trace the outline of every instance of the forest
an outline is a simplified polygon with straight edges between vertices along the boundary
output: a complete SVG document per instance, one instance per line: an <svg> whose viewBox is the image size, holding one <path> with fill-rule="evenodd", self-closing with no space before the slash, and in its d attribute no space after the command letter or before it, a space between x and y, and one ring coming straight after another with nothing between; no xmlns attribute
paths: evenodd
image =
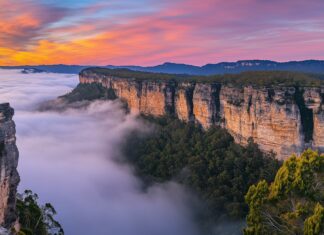
<svg viewBox="0 0 324 235"><path fill-rule="evenodd" d="M80 76L87 76L88 73L95 73L99 75L131 79L138 81L145 80L156 80L174 82L192 82L217 83L228 84L236 86L250 85L257 86L272 86L276 85L295 86L319 86L324 84L324 74L315 74L298 72L284 71L249 71L236 74L213 75L207 76L195 76L183 74L175 74L155 73L135 71L127 69L117 69L95 68L87 68L80 72Z"/></svg>
<svg viewBox="0 0 324 235"><path fill-rule="evenodd" d="M153 125L152 130L149 134L143 134L134 132L128 136L123 149L124 157L136 167L137 174L148 184L166 182L172 180L182 184L186 186L194 192L202 201L206 203L205 219L211 223L217 220L228 219L235 221L244 219L248 211L244 200L244 196L247 192L250 186L263 179L267 182L272 181L280 165L272 154L265 154L260 151L257 145L250 140L246 148L236 144L231 136L226 130L219 128L212 128L207 131L202 130L199 126L192 124L187 124L171 117L158 118L148 117L144 117L145 120Z"/></svg>

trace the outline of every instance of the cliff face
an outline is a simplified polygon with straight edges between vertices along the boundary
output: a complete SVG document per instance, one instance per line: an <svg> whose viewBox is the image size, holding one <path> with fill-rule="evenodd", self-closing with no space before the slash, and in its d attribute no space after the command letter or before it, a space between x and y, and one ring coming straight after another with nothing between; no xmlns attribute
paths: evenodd
<svg viewBox="0 0 324 235"><path fill-rule="evenodd" d="M0 104L0 226L8 228L16 221L15 206L16 208L16 196L17 188L19 181L19 176L17 171L18 157L18 151L16 146L15 129L15 125L12 119L14 112L12 108L7 104Z"/></svg>
<svg viewBox="0 0 324 235"><path fill-rule="evenodd" d="M262 150L275 152L278 158L282 159L294 152L298 153L308 146L324 151L324 113L323 108L324 88L292 87L278 86L257 88L252 86L236 87L214 83L184 82L178 82L167 80L153 80L147 79L139 80L113 77L88 71L80 74L80 83L99 83L108 88L112 88L118 97L126 102L132 111L157 116L162 116L166 114L173 114L185 122L193 121L201 125L206 129L213 125L221 126L227 129L238 143L247 144L250 137L259 145Z"/></svg>
<svg viewBox="0 0 324 235"><path fill-rule="evenodd" d="M202 125L205 129L209 127L214 124L219 124L220 110L219 98L220 86L219 84L209 84L197 83L194 90L193 99L193 111L195 119L197 123Z"/></svg>
<svg viewBox="0 0 324 235"><path fill-rule="evenodd" d="M177 117L181 120L186 122L193 121L194 121L193 99L193 95L195 86L195 83L194 83L185 82L178 85L176 90L175 93L175 110Z"/></svg>
<svg viewBox="0 0 324 235"><path fill-rule="evenodd" d="M223 108L224 126L234 137L237 142L243 144L247 143L248 138L252 137L262 150L276 152L279 158L289 155L293 152L300 152L303 147L303 136L299 110L297 105L294 101L295 88L291 88L255 89L250 87L246 87L241 89L231 88L223 88L221 95L221 103Z"/></svg>
<svg viewBox="0 0 324 235"><path fill-rule="evenodd" d="M313 145L318 147L320 151L324 151L324 89L323 87L321 88L306 88L303 97L305 101L305 105L310 111L312 115L313 121L313 134L312 138L313 142Z"/></svg>
<svg viewBox="0 0 324 235"><path fill-rule="evenodd" d="M139 113L148 114L146 115L162 116L168 113L174 112L174 87L175 85L171 82L166 82L162 83L158 81L154 81L148 80L140 82L134 80L119 78L105 77L97 75L91 78L80 76L80 83L98 83L102 84L105 88L112 88L115 92L116 96L127 103L128 107L132 112Z"/></svg>

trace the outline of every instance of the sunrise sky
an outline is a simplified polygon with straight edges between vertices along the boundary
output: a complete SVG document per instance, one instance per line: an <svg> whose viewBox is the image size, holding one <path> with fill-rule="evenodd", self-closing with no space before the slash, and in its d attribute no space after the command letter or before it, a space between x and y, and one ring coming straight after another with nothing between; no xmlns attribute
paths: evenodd
<svg viewBox="0 0 324 235"><path fill-rule="evenodd" d="M244 59L268 59L282 61L312 59L324 59L324 0L159 0L0 0L0 65L51 64L122 65L153 65L165 62L174 62L201 65L208 63L216 63L222 61L234 61Z"/></svg>

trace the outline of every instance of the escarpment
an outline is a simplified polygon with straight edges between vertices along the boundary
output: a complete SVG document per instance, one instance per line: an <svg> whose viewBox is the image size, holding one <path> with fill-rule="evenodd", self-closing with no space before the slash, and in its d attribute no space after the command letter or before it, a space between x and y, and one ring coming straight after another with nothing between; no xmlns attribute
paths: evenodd
<svg viewBox="0 0 324 235"><path fill-rule="evenodd" d="M224 126L233 136L236 142L244 144L251 138L257 143L262 150L269 151L274 151L279 157L283 157L287 156L293 152L300 152L303 148L303 135L300 114L298 107L294 100L295 88L289 87L262 88L258 89L250 87L246 87L238 89L226 87L221 91L221 101L223 109Z"/></svg>
<svg viewBox="0 0 324 235"><path fill-rule="evenodd" d="M219 120L221 115L220 110L220 104L219 99L221 84L215 84L197 83L194 89L193 100L193 111L196 122L202 125L205 129L209 127L214 124L220 124Z"/></svg>
<svg viewBox="0 0 324 235"><path fill-rule="evenodd" d="M324 151L324 113L323 109L324 91L323 85L313 86L278 84L257 85L245 84L232 84L216 81L196 80L188 80L167 75L167 79L150 78L148 73L139 78L137 72L117 75L106 73L101 73L95 70L87 69L80 73L80 84L97 83L114 91L117 97L126 102L131 111L156 116L162 116L168 114L173 115L186 122L194 122L206 129L214 125L222 127L228 130L234 138L236 142L245 145L251 137L262 150L275 153L279 159L284 159L293 152L299 153L306 148L310 147Z"/></svg>
<svg viewBox="0 0 324 235"><path fill-rule="evenodd" d="M309 115L310 115L313 122L312 122L310 127L308 128L313 132L309 135L313 137L312 138L311 140L314 146L316 146L322 153L324 150L324 87L319 87L321 88L305 88L305 90L303 94L303 98L305 102L305 106L308 111Z"/></svg>
<svg viewBox="0 0 324 235"><path fill-rule="evenodd" d="M15 128L15 124L12 119L14 112L12 108L7 104L0 104L0 172L0 226L10 228L16 220L16 214L15 210L16 206L16 196L17 188L19 181L19 176L17 171L18 157L18 150L16 146Z"/></svg>
<svg viewBox="0 0 324 235"><path fill-rule="evenodd" d="M175 108L176 116L181 120L186 122L193 121L194 121L193 99L195 84L196 83L189 82L184 82L180 84L179 83L176 90L175 91Z"/></svg>

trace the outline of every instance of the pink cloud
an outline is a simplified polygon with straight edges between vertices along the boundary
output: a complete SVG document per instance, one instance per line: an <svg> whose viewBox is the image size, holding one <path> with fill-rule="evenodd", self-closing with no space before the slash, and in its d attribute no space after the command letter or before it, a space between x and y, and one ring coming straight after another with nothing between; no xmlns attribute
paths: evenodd
<svg viewBox="0 0 324 235"><path fill-rule="evenodd" d="M57 7L53 7L49 5L40 4L33 1L29 1L23 0L24 1L14 0L10 1L4 0L0 0L0 47L13 48L18 49L22 49L27 47L34 42L35 38L47 35L42 35L42 30L48 25L52 23L56 22L64 17L68 10L61 8Z"/></svg>
<svg viewBox="0 0 324 235"><path fill-rule="evenodd" d="M32 5L27 25L0 25L0 32L7 30L11 36L0 36L0 49L4 41L8 45L3 47L12 47L27 39L32 38L33 46L29 46L28 50L22 51L18 49L9 54L10 64L21 63L62 63L85 64L131 64L152 65L167 61L189 63L199 65L227 60L250 59L268 59L281 60L324 59L324 17L322 13L324 2L320 0L307 1L297 0L275 0L271 1L257 0L235 0L231 1L217 0L177 0L165 2L158 11L149 11L138 14L121 14L114 16L112 21L108 11L107 16L96 17L96 11L110 6L99 4L90 6L79 13L79 19L70 24L63 24L53 28L45 28L49 23L60 21L64 22L64 14L56 13L50 17L39 13L39 5ZM16 21L16 14L11 14ZM23 33L32 29L31 33ZM153 5L156 0L151 0Z"/></svg>

